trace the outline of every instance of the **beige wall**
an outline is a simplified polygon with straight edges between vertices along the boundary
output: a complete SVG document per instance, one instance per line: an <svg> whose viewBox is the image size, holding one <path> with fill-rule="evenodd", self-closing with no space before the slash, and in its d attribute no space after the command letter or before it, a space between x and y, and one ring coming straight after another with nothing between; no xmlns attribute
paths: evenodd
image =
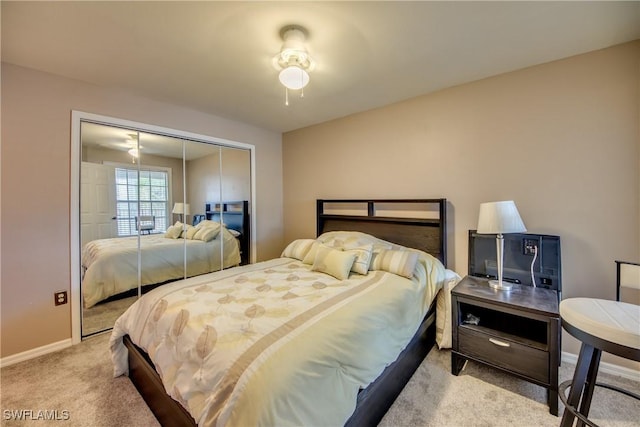
<svg viewBox="0 0 640 427"><path fill-rule="evenodd" d="M315 198L421 198L446 197L450 202L449 267L464 275L467 269L467 230L476 227L479 203L487 201L514 199L529 232L561 235L564 297L586 296L615 299L615 259L640 261L640 152L640 41L631 43L474 82L378 109L288 133L283 136L285 241L315 235ZM577 344L571 339L564 339L564 350L577 353Z"/></svg>
<svg viewBox="0 0 640 427"><path fill-rule="evenodd" d="M222 153L222 189L221 187L220 154L217 150L214 154L209 155L187 162L187 199L191 204L191 214L204 214L206 202L219 202L221 198L220 193L222 191L222 200L227 201L251 200L250 163L250 153L246 150L223 148Z"/></svg>
<svg viewBox="0 0 640 427"><path fill-rule="evenodd" d="M257 224L257 259L266 259L279 255L282 248L282 164L281 135L241 123L125 93L3 63L1 71L2 85L1 210L1 356L4 357L71 338L71 304L55 307L53 301L53 291L70 288L70 187L71 111L76 110L248 143L256 146Z"/></svg>

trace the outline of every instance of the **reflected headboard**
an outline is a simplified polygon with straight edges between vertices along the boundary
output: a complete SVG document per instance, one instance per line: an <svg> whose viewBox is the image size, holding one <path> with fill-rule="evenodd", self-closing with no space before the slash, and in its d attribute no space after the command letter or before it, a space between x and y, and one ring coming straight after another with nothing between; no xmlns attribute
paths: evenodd
<svg viewBox="0 0 640 427"><path fill-rule="evenodd" d="M446 266L447 255L446 244L446 198L437 199L317 199L317 235L330 231L359 231L396 244L421 250L429 253L440 260Z"/></svg>
<svg viewBox="0 0 640 427"><path fill-rule="evenodd" d="M227 229L235 230L240 233L238 239L240 245L241 261L241 265L248 264L250 260L249 246L250 238L250 229L249 206L248 201L242 201L210 202L205 203L205 215L206 219L224 223Z"/></svg>

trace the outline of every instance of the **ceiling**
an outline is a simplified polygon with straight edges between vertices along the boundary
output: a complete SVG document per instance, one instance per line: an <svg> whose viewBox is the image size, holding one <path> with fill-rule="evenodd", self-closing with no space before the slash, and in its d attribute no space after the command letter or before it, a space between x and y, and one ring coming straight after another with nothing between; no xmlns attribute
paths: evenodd
<svg viewBox="0 0 640 427"><path fill-rule="evenodd" d="M151 155L181 159L192 160L214 154L220 150L233 150L234 148L226 147L219 145L212 145L209 140L206 144L201 141L179 138L155 133L138 131L130 129L83 121L81 126L81 142L83 149L90 146L119 151L127 152L133 148L138 148L143 155ZM188 144L183 148L183 142Z"/></svg>
<svg viewBox="0 0 640 427"><path fill-rule="evenodd" d="M125 91L280 132L284 132L360 112L460 84L602 48L640 38L640 1L568 2L324 2L182 2L1 2L2 61ZM307 49L317 63L302 99L292 93L289 107L284 105L284 88L278 83L278 73L271 61L281 48L280 28L294 23L308 30Z"/></svg>

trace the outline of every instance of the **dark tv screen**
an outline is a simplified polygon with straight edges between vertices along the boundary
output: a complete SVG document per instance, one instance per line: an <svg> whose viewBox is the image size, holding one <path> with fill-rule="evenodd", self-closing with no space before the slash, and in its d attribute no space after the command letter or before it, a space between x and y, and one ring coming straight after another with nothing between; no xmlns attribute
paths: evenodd
<svg viewBox="0 0 640 427"><path fill-rule="evenodd" d="M559 236L527 233L504 234L503 280L524 285L532 286L531 268L533 263L533 276L536 286L561 291L562 287L561 278L561 252ZM479 234L474 230L469 230L469 275L497 280L496 243L496 235L486 234ZM537 256L532 249L535 245L537 249Z"/></svg>

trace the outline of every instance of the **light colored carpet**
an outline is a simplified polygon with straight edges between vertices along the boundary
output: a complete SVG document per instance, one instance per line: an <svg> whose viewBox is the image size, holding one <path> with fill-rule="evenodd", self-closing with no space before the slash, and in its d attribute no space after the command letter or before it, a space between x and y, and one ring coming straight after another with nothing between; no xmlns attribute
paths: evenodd
<svg viewBox="0 0 640 427"><path fill-rule="evenodd" d="M75 426L158 426L157 422L127 377L112 378L112 368L107 347L109 334L100 334L70 348L29 361L0 369L0 404L2 411L0 422L3 426L39 426L52 425ZM533 426L559 426L560 418L549 414L545 401L545 389L470 362L458 377L450 375L450 352L433 349L380 424L384 427L423 426ZM597 388L591 413L594 421L605 427L634 427L640 425L640 405L633 399L605 389ZM6 419L4 411L21 409L69 411L69 421L36 421L20 422ZM640 383L623 378L601 375L601 379L640 393ZM561 381L571 377L574 366L566 364L561 367Z"/></svg>
<svg viewBox="0 0 640 427"><path fill-rule="evenodd" d="M113 378L113 370L108 349L109 333L94 336L75 346L28 361L0 369L0 405L2 409L2 426L44 426L48 425L105 427L112 426L155 426L159 425L131 382L125 377ZM19 422L5 419L5 410L21 410L57 410L59 414L65 410L69 412L69 421L42 421L36 420Z"/></svg>
<svg viewBox="0 0 640 427"><path fill-rule="evenodd" d="M491 368L469 361L458 377L451 374L450 352L432 349L381 422L380 427L417 426L518 426L555 427L559 426L564 405L559 400L560 418L550 414L546 401L546 392L544 388L513 377ZM640 403L633 398L599 387L595 391L589 419L603 427L640 427ZM640 394L640 382L600 373L598 381L614 384ZM573 378L574 364L563 363L559 371L560 382Z"/></svg>
<svg viewBox="0 0 640 427"><path fill-rule="evenodd" d="M83 308L82 324L83 336L112 328L117 318L125 312L131 304L138 299L137 295L129 297L102 303L96 305L87 309Z"/></svg>

